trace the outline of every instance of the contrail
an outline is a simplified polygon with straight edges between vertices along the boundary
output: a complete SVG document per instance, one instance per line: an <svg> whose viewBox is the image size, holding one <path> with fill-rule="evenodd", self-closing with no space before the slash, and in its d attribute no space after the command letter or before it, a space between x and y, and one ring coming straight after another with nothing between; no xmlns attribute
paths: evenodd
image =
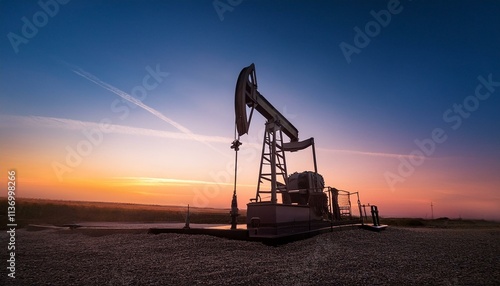
<svg viewBox="0 0 500 286"><path fill-rule="evenodd" d="M151 107L146 105L141 101L133 97L127 93L103 81L91 74L85 71L77 67L72 69L72 71L82 77L112 92L124 99L142 108L152 114L158 118L171 125L183 133L189 136L195 140L200 142L206 145L210 148L223 155L227 157L228 155L222 152L216 148L206 141L198 140L197 136L193 133L187 128L171 119L167 117L157 110Z"/></svg>

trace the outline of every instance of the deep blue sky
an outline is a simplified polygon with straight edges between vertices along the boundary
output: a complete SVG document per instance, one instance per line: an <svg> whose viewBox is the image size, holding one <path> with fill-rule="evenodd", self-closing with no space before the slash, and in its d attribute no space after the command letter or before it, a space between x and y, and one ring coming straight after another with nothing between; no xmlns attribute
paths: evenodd
<svg viewBox="0 0 500 286"><path fill-rule="evenodd" d="M370 12L386 9L391 1L244 1L223 14L222 22L213 5L213 1L72 1L59 7L59 12L15 53L8 37L9 32L22 36L22 16L31 20L41 8L36 1L1 1L0 84L0 115L54 117L94 123L107 116L113 123L134 127L177 132L172 126L137 108L122 122L110 110L110 105L117 96L73 72L75 66L128 93L140 83L146 73L145 66L158 66L170 75L143 102L200 135L232 137L234 117L232 109L235 81L240 69L255 62L260 91L280 110L286 109L293 117L303 139L314 135L319 148L406 155L416 148L413 140L427 138L435 127L444 128L450 139L431 156L435 158L460 158L458 175L477 169L471 179L488 183L492 189L498 189L498 181L493 174L485 179L484 172L497 173L500 169L500 86L455 131L442 118L444 112L474 93L479 77L492 75L493 80L500 81L500 1L399 1L400 13L392 15L389 23L348 63L339 46L343 42L354 45L355 27L363 29L373 18ZM384 168L396 169L399 161L393 158ZM373 172L383 179L381 168ZM11 128L1 134L16 134ZM499 200L498 195L490 194L490 199ZM262 127L252 126L254 133ZM223 144L218 149L228 152Z"/></svg>

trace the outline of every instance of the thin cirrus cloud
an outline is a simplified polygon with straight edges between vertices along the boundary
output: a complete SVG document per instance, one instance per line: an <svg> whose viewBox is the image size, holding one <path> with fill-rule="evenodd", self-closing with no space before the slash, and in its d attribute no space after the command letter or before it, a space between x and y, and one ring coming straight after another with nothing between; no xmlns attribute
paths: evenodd
<svg viewBox="0 0 500 286"><path fill-rule="evenodd" d="M110 179L110 183L129 185L146 186L150 185L154 186L163 185L187 186L196 185L220 185L233 186L233 183L225 183L209 181L195 180L178 179L166 178L144 177L115 177ZM253 185L240 185L238 186L255 186Z"/></svg>
<svg viewBox="0 0 500 286"><path fill-rule="evenodd" d="M0 115L0 126L33 126L49 128L53 128L71 130L100 129L106 134L121 134L139 136L145 136L166 138L182 140L193 140L201 142L208 142L228 144L232 139L226 137L201 135L192 133L188 134L179 132L173 132L156 130L143 128L139 128L113 124L108 125L103 129L101 123L68 119L51 117L35 116Z"/></svg>
<svg viewBox="0 0 500 286"><path fill-rule="evenodd" d="M32 126L48 128L54 128L70 130L74 130L97 129L101 128L101 124L96 122L83 121L61 118L37 116L0 115L0 126L8 127L17 126ZM234 139L228 137L203 135L192 133L173 132L150 129L133 127L115 124L111 124L102 132L106 134L121 134L135 136L144 136L155 137L179 140L191 140L208 143L220 143L227 144ZM413 158L413 155L407 155L390 153L372 152L353 150L338 149L318 148L319 151L338 153L343 153L355 155L394 158ZM255 143L249 143L246 145L255 148L260 148L262 145Z"/></svg>
<svg viewBox="0 0 500 286"><path fill-rule="evenodd" d="M165 122L171 125L182 133L186 135L194 140L198 141L206 145L210 148L226 157L227 155L219 150L209 143L211 141L197 140L199 139L194 133L184 126L168 117L163 114L157 110L143 103L142 101L135 98L129 94L101 80L95 76L88 72L87 72L80 68L76 67L72 68L72 70L74 73L90 81L119 96L123 99L128 101L138 106L152 114L156 117Z"/></svg>
<svg viewBox="0 0 500 286"><path fill-rule="evenodd" d="M401 158L416 159L420 158L416 155L401 154L391 153L371 152L353 150L337 149L318 148L318 150L322 151L340 153L344 153L356 155L373 156L377 157L396 158ZM426 156L426 160L431 158L427 157Z"/></svg>

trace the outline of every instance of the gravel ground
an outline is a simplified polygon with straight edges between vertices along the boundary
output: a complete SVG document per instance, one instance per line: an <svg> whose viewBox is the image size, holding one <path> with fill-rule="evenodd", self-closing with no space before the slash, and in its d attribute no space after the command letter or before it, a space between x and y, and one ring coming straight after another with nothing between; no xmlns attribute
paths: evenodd
<svg viewBox="0 0 500 286"><path fill-rule="evenodd" d="M36 231L16 230L16 279L8 278L5 266L0 266L3 285L254 285L500 285L500 229L463 229L389 228L379 233L356 229L336 231L277 247L266 246L261 243L229 240L207 236L193 236L173 234L163 234L157 235L124 233L101 236L92 236L69 231L52 230ZM7 244L7 233L3 231L0 237L3 244ZM2 251L2 260L5 265L6 251Z"/></svg>

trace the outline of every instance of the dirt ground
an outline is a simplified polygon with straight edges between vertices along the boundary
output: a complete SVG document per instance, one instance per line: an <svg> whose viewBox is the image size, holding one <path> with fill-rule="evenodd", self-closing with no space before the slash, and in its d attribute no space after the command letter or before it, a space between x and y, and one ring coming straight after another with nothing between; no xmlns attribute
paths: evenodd
<svg viewBox="0 0 500 286"><path fill-rule="evenodd" d="M207 236L193 236L174 234L117 233L109 235L88 235L68 230L28 231L20 228L16 233L16 279L7 277L6 251L1 252L4 266L0 267L1 285L363 285L500 285L500 229L443 229L391 227L380 233L357 229L337 231L276 247L267 246L257 242L235 241ZM3 245L7 245L8 236L5 231L0 236Z"/></svg>

